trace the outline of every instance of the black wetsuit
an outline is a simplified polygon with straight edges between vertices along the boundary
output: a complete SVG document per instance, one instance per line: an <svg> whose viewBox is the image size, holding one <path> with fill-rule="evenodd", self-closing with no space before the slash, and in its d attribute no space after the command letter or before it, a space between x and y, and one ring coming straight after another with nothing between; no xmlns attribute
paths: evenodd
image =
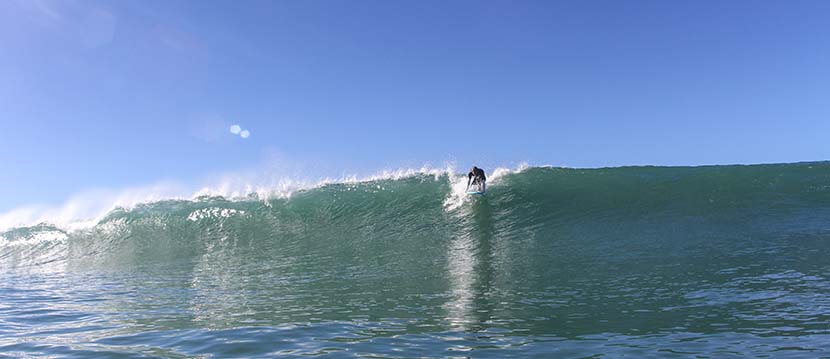
<svg viewBox="0 0 830 359"><path fill-rule="evenodd" d="M484 172L481 168L474 167L468 174L468 188L470 184L476 184L480 186L480 190L483 192L485 187L486 177Z"/></svg>

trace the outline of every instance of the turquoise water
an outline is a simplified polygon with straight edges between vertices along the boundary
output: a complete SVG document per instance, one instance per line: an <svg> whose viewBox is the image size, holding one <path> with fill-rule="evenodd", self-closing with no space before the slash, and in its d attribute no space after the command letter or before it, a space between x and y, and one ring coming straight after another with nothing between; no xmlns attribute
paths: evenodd
<svg viewBox="0 0 830 359"><path fill-rule="evenodd" d="M801 163L777 165L692 167L637 167L594 169L531 168L491 179L486 197L459 196L461 176L419 174L404 178L328 185L294 193L290 198L229 200L218 197L163 201L113 211L93 227L71 231L47 224L8 230L0 241L0 357L86 357L141 358L230 357L521 358L815 358L830 356L830 163Z"/></svg>

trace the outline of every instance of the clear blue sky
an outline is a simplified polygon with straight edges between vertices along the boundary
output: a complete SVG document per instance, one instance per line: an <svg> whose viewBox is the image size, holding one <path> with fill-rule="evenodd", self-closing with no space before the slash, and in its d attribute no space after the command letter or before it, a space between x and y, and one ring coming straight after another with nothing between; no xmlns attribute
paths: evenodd
<svg viewBox="0 0 830 359"><path fill-rule="evenodd" d="M134 186L165 180L185 181L244 168L255 168L274 156L340 175L454 160L463 169L474 162L488 166L519 163L590 166L787 162L830 159L830 1L182 1L80 1L10 0L0 4L0 210L32 202L55 202L83 189ZM237 123L252 133L248 140L229 134L227 126Z"/></svg>

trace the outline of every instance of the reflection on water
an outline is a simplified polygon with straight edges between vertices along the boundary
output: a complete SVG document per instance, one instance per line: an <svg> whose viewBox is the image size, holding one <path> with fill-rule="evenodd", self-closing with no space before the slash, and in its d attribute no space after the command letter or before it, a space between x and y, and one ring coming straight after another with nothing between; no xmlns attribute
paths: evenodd
<svg viewBox="0 0 830 359"><path fill-rule="evenodd" d="M451 283L451 299L446 303L445 307L448 313L447 318L452 327L462 330L467 330L467 325L471 320L473 308L473 299L476 294L474 291L474 271L478 261L475 255L474 241L471 235L460 235L451 242L450 250L448 253L448 270Z"/></svg>
<svg viewBox="0 0 830 359"><path fill-rule="evenodd" d="M451 300L446 303L447 320L454 329L464 331L476 327L487 319L481 316L486 316L488 312L486 302L492 278L492 247L491 243L494 231L492 213L489 204L484 197L475 199L471 206L465 207L456 213L458 220L463 223L450 242L447 254L448 272L451 283Z"/></svg>

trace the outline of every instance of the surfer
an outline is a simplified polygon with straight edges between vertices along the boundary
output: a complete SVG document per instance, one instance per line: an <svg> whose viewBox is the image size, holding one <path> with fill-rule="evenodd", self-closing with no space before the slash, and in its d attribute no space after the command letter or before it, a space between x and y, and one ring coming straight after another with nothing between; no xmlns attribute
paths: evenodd
<svg viewBox="0 0 830 359"><path fill-rule="evenodd" d="M483 170L475 166L474 165L468 174L468 180L467 189L468 191L471 184L478 185L479 191L480 192L484 193L486 189L486 178L485 174Z"/></svg>

